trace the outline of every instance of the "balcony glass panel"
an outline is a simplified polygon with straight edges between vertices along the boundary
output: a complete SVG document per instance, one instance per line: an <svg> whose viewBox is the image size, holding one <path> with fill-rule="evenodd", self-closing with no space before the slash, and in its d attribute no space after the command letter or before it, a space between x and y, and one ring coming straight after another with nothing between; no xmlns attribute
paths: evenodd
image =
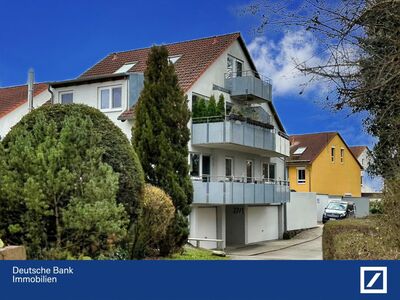
<svg viewBox="0 0 400 300"><path fill-rule="evenodd" d="M284 181L276 182L258 178L252 178L251 182L247 182L249 178L230 178L228 179L224 176L211 176L208 181L202 181L198 179L193 179L194 195L194 204L223 204L227 205L238 204L262 204L281 203L288 202L290 195L288 182Z"/></svg>

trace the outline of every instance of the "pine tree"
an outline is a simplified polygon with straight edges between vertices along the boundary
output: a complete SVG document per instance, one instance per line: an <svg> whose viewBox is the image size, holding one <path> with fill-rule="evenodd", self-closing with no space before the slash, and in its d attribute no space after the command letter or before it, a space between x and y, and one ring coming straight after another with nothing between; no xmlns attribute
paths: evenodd
<svg viewBox="0 0 400 300"><path fill-rule="evenodd" d="M216 100L214 96L215 95L212 95L209 100L207 108L207 116L212 117L218 116L217 115L217 107Z"/></svg>
<svg viewBox="0 0 400 300"><path fill-rule="evenodd" d="M206 117L208 116L207 111L207 104L204 98L200 98L198 101L197 114L199 115L196 117Z"/></svg>
<svg viewBox="0 0 400 300"><path fill-rule="evenodd" d="M186 242L188 235L188 224L186 218L189 214L193 195L193 189L189 175L188 156L188 145L190 134L187 126L190 116L187 99L179 86L177 76L175 72L174 65L168 62L168 50L163 46L159 47L153 46L149 54L145 74L144 87L138 100L135 123L133 130L133 144L142 164L147 182L161 188L172 198L176 211L174 221L168 230L168 235L161 245L161 254L165 255L181 246Z"/></svg>
<svg viewBox="0 0 400 300"><path fill-rule="evenodd" d="M198 118L199 116L199 100L195 99L192 102L192 118Z"/></svg>
<svg viewBox="0 0 400 300"><path fill-rule="evenodd" d="M224 117L225 115L225 104L224 95L222 94L220 94L219 99L217 105L217 115Z"/></svg>

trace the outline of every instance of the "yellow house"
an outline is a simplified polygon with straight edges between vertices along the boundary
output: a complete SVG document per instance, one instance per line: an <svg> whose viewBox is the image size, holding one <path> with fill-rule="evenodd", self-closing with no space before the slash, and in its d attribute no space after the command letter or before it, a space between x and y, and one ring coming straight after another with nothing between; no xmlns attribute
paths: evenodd
<svg viewBox="0 0 400 300"><path fill-rule="evenodd" d="M297 135L290 136L290 157L287 162L290 185L291 190L299 192L314 192L324 194L339 196L346 196L361 197L361 178L360 174L362 167L339 133L335 132L320 133Z"/></svg>

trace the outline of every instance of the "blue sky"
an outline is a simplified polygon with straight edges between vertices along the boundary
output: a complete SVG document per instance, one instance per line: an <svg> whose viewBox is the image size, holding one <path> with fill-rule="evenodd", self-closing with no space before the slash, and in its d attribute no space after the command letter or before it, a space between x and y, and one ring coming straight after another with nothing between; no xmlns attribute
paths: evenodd
<svg viewBox="0 0 400 300"><path fill-rule="evenodd" d="M42 0L30 1L9 1L1 0L0 11L0 86L16 85L26 83L27 69L34 67L37 81L51 81L69 79L77 76L111 52L146 47L150 45L173 42L232 32L240 31L251 50L260 71L274 80L274 103L289 134L293 134L324 131L339 131L349 145L372 144L374 140L363 131L361 123L361 116L350 115L346 112L333 112L325 108L321 100L326 97L327 87L320 83L311 84L303 94L299 95L301 89L299 85L308 79L296 76L291 55L300 55L300 58L313 59L322 59L318 56L317 45L313 44L312 39L301 32L291 32L284 28L282 32L272 31L256 36L253 30L259 21L256 17L242 15L239 9L250 2L237 0L225 1L206 0L198 1L101 1L46 1Z"/></svg>

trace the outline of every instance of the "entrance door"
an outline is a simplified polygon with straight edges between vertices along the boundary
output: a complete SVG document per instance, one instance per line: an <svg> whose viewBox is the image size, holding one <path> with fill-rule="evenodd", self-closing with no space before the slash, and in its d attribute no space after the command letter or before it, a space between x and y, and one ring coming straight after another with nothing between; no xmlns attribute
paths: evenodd
<svg viewBox="0 0 400 300"><path fill-rule="evenodd" d="M226 206L226 246L232 246L243 245L245 242L245 208L242 204L242 206Z"/></svg>

